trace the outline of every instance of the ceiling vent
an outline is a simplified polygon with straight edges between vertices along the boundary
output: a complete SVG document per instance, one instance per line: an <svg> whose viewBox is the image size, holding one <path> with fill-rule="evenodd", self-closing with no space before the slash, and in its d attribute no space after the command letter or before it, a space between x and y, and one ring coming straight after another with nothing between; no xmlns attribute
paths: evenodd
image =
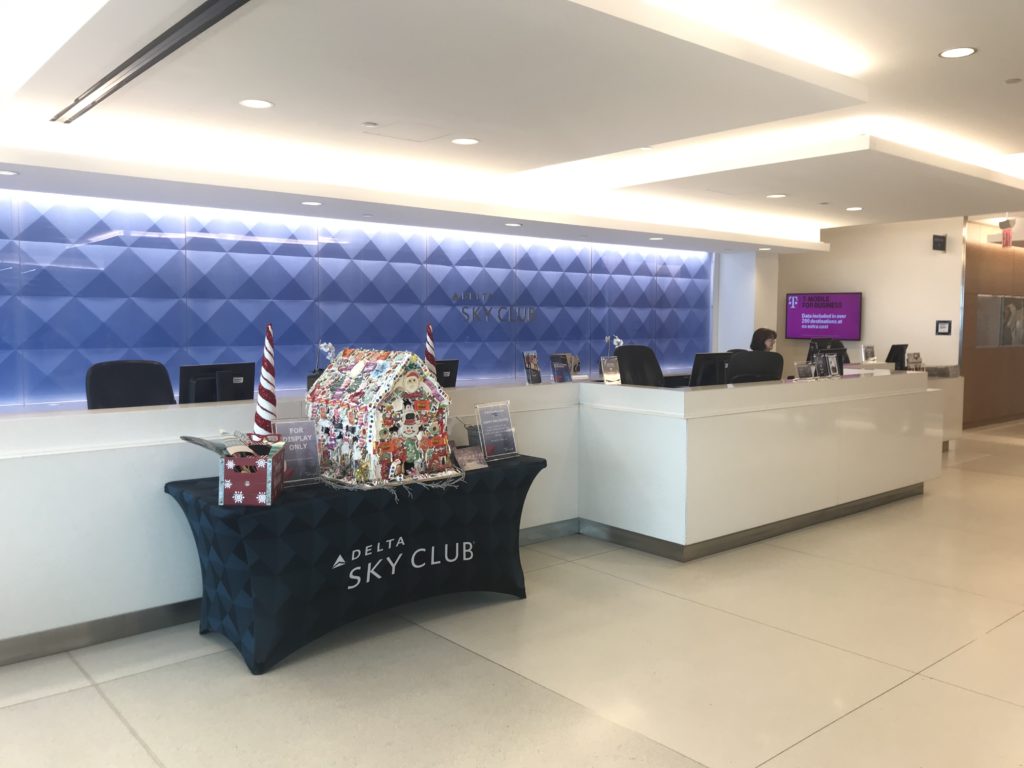
<svg viewBox="0 0 1024 768"><path fill-rule="evenodd" d="M79 96L69 105L56 114L50 120L70 123L182 46L250 1L248 0L208 0L202 4L130 57Z"/></svg>

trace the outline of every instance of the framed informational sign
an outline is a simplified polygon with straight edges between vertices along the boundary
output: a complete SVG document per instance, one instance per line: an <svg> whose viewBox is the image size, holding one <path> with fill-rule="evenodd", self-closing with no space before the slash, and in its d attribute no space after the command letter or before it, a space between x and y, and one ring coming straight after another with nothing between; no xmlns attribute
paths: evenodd
<svg viewBox="0 0 1024 768"><path fill-rule="evenodd" d="M512 424L509 401L493 402L475 405L478 420L481 444L485 460L489 462L512 457L518 455L515 442L514 428Z"/></svg>
<svg viewBox="0 0 1024 768"><path fill-rule="evenodd" d="M272 422L272 427L286 442L284 453L287 468L285 486L319 482L320 477L319 454L315 426L313 420L297 419L279 419Z"/></svg>
<svg viewBox="0 0 1024 768"><path fill-rule="evenodd" d="M826 353L824 356L827 363L828 376L832 377L840 375L838 354L834 353Z"/></svg>

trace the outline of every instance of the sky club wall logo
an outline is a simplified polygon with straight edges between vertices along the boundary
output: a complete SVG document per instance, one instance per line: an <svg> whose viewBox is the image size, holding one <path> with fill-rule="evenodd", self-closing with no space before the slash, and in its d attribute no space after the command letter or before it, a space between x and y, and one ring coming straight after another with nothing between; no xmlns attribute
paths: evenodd
<svg viewBox="0 0 1024 768"><path fill-rule="evenodd" d="M332 566L333 570L347 567L348 591L372 582L395 576L400 570L429 568L474 560L474 541L460 541L415 548L410 553L403 536L379 541L338 555Z"/></svg>
<svg viewBox="0 0 1024 768"><path fill-rule="evenodd" d="M468 290L461 293L457 292L452 294L453 303L459 307L460 313L467 322L493 322L526 323L532 322L536 316L537 306L527 305L518 306L510 305L494 305L490 303L493 293Z"/></svg>

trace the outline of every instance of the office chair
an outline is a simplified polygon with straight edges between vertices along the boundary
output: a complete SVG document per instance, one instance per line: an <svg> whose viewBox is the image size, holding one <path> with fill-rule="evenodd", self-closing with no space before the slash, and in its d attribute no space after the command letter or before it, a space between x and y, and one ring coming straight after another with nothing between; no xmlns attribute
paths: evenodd
<svg viewBox="0 0 1024 768"><path fill-rule="evenodd" d="M618 358L622 384L661 387L665 384L663 373L653 350L649 347L641 345L624 345L615 349L614 355Z"/></svg>
<svg viewBox="0 0 1024 768"><path fill-rule="evenodd" d="M169 375L164 365L157 361L131 360L116 360L93 364L87 371L85 384L88 409L94 409L175 404L174 394Z"/></svg>
<svg viewBox="0 0 1024 768"><path fill-rule="evenodd" d="M784 363L782 355L776 352L762 351L740 351L735 353L730 357L726 375L726 382L730 384L767 381L776 381L781 379Z"/></svg>

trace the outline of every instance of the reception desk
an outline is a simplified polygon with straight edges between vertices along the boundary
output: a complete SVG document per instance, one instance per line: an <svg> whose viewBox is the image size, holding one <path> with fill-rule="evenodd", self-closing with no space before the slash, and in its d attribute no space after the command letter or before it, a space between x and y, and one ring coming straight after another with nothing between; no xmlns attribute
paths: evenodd
<svg viewBox="0 0 1024 768"><path fill-rule="evenodd" d="M749 384L681 390L585 385L580 388L580 509L581 531L676 558L689 559L923 491L923 481L939 476L942 435L942 396L929 388L924 373Z"/></svg>
<svg viewBox="0 0 1024 768"><path fill-rule="evenodd" d="M696 389L661 389L584 383L463 387L452 390L452 432L458 439L478 403L510 400L519 452L545 458L549 465L534 483L523 511L521 541L528 542L582 530L682 558L772 532L768 525L801 524L921 490L921 484L940 472L943 403L922 373L802 382L782 382ZM201 592L200 570L191 533L175 503L162 492L167 481L215 475L216 456L179 440L178 435L251 429L252 402L89 411L83 409L0 415L0 480L5 502L0 508L0 537L5 543L0 582L9 585L0 614L0 664L194 617ZM302 393L280 394L279 416L298 417L303 412Z"/></svg>

